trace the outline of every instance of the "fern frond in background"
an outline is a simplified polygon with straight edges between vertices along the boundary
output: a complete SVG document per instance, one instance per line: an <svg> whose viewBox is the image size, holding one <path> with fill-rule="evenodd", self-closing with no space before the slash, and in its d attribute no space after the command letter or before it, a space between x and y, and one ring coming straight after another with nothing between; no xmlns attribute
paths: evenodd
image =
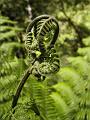
<svg viewBox="0 0 90 120"><path fill-rule="evenodd" d="M18 80L19 76L20 77L27 66L24 59L22 58L25 58L25 49L23 45L23 44L19 43L18 38L18 33L22 31L22 29L17 26L15 21L9 20L9 18L8 17L0 16L0 119L2 118L2 114L3 116L6 112L10 108L11 104L12 97L14 93L16 87L19 81Z"/></svg>
<svg viewBox="0 0 90 120"><path fill-rule="evenodd" d="M90 118L90 91L89 93L90 89L90 72L89 74L90 68L90 57L89 50L90 52L90 47L89 43L90 39L86 38L89 40L87 41L83 40L84 44L87 45L87 46L83 48L79 48L78 51L78 52L80 55L81 56L73 57L68 58L68 60L71 64L70 63L70 67L66 67L62 68L59 74L60 74L61 79L63 79L63 81L54 86L54 90L55 88L63 98L64 100L65 98L66 103L71 102L69 103L74 105L71 108L70 114L72 110L72 108L75 108L75 110L72 115L72 120L74 119L75 120L89 120ZM64 90L68 87L70 88L70 92L73 92L69 94L70 95L66 97L68 90L66 91ZM70 108L70 105L67 107ZM65 85L65 89L64 87ZM67 101L68 100L70 101Z"/></svg>
<svg viewBox="0 0 90 120"><path fill-rule="evenodd" d="M10 20L8 17L0 16L0 44L3 42L7 41L11 41L14 40L15 42L15 38L18 32L22 31L22 29L17 26L17 22Z"/></svg>

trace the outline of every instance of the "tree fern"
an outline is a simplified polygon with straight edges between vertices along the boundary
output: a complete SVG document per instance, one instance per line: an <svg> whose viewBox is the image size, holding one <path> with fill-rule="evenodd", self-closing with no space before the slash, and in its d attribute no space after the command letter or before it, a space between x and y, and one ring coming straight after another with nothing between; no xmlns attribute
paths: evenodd
<svg viewBox="0 0 90 120"><path fill-rule="evenodd" d="M16 106L17 102L18 99L23 86L25 83L30 74L33 74L38 77L39 80L41 80L41 78L45 79L45 75L42 74L44 73L45 74L49 74L59 70L59 63L58 54L57 56L55 49L53 52L52 49L53 48L55 43L58 36L59 30L59 26L56 20L56 19L53 18L47 15L42 15L44 16L40 16L33 20L32 22L27 29L27 34L26 45L27 50L30 55L30 52L33 59L32 66L31 68L29 67L26 72L22 79L22 81L20 83L15 95L13 99L12 106L13 109ZM53 21L56 26L54 29L53 27L54 33L52 40L50 41L50 45L46 48L45 49L44 40L45 40L44 37L43 37L44 36L47 34L47 30L43 33L42 30L45 24L46 23L48 24L48 20L52 20L51 24L47 27L51 27L53 25ZM28 32L31 32L35 26L34 25L38 24L39 21L45 19L46 22L44 22L41 27L40 30L39 34L37 36L35 32L34 35L32 33L28 34ZM40 56L37 57L35 52L34 51L36 51L36 50L40 52L41 52ZM35 44L35 41L37 42L36 45L34 45L33 49L32 48L33 44ZM32 53L32 49L34 53L34 56ZM52 55L54 52L55 54L52 57ZM49 54L48 53L51 48L51 50ZM35 38L36 40L33 42L33 41ZM44 34L43 35L43 36L42 35L40 34ZM50 68L48 66L49 64ZM43 39L39 39L41 38L42 38ZM40 37L41 36L42 36L42 37ZM36 46L37 45L39 46ZM42 71L43 69L43 72Z"/></svg>

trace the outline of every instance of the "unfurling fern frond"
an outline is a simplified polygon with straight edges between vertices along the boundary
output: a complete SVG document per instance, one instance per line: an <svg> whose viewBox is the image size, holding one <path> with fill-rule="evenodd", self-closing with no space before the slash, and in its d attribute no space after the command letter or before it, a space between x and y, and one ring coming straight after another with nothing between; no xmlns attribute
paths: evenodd
<svg viewBox="0 0 90 120"><path fill-rule="evenodd" d="M47 74L53 73L59 70L59 58L56 52L53 48L55 43L56 42L59 31L59 27L57 22L55 18L52 17L47 15L43 15L41 16L40 16L34 19L32 23L28 26L27 31L27 38L25 42L27 51L28 51L29 56L35 59L36 58L37 60L35 64L35 69L37 69L33 71L38 71L37 75L38 74L45 76ZM38 57L36 54L37 50L39 54L40 53ZM50 36L51 34L51 38Z"/></svg>
<svg viewBox="0 0 90 120"><path fill-rule="evenodd" d="M54 48L55 43L57 39L59 32L59 27L58 23L55 18L52 17L48 15L43 15L34 19L30 24L27 29L27 34L25 43L26 47L29 57L32 57L33 59L32 64L31 62L32 66L31 68L29 67L26 72L21 81L14 97L12 104L12 108L14 108L16 105L21 91L23 86L25 83L30 74L33 74L38 77L38 80L44 80L46 75L49 74L54 73L58 71L60 67L59 60L59 58ZM38 52L38 56L37 54Z"/></svg>

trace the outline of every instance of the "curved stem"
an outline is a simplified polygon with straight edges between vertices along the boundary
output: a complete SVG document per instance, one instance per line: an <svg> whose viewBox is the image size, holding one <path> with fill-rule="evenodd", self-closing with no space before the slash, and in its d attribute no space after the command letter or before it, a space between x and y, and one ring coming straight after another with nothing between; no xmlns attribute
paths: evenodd
<svg viewBox="0 0 90 120"><path fill-rule="evenodd" d="M28 68L23 77L19 84L19 85L15 94L13 98L12 107L13 109L17 104L17 102L19 98L21 91L27 79L32 72L32 67L31 69L29 68Z"/></svg>

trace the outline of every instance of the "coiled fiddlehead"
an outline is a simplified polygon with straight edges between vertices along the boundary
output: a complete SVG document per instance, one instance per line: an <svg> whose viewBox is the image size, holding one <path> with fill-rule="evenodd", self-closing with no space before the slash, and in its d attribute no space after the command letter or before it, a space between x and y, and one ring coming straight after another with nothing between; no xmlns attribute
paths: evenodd
<svg viewBox="0 0 90 120"><path fill-rule="evenodd" d="M42 54L39 56L37 61L40 61L36 63L39 65L34 64L38 67L36 68L35 66L36 70L37 68L38 74L46 76L44 75L48 74L53 73L59 70L59 58L54 49L52 49L54 46L55 42L56 42L59 31L59 27L57 22L56 19L48 15L44 15L40 16L34 19L34 21L28 26L27 31L27 38L25 44L26 42L26 47L29 55L34 56L36 57L35 52L38 51ZM52 38L46 38L50 36L51 33Z"/></svg>
<svg viewBox="0 0 90 120"><path fill-rule="evenodd" d="M34 19L30 25L28 27L26 33L27 31L27 37L29 32L34 33L35 40L36 38L38 43L40 51L40 52L44 53L42 52L46 51L46 49L51 48L55 46L54 45L57 39L59 31L59 27L58 23L55 18L48 15L42 15ZM45 42L44 36L45 38L45 36L48 32L52 32L50 31L54 32L54 34L52 40L49 40L48 45L48 46L49 47L45 48L44 42ZM26 42L27 46L28 44L27 43L27 39ZM31 43L31 40L30 41Z"/></svg>
<svg viewBox="0 0 90 120"><path fill-rule="evenodd" d="M38 65L38 71L40 75L44 76L57 72L59 70L60 66L59 58L54 48L51 48L51 50L47 52L47 55L43 62Z"/></svg>
<svg viewBox="0 0 90 120"><path fill-rule="evenodd" d="M25 83L30 74L33 74L37 76L40 81L42 77L44 79L46 75L57 72L58 71L60 67L59 58L54 47L56 41L59 33L59 27L58 23L55 18L48 15L42 15L40 16L35 18L29 25L26 31L27 35L25 43L26 48L28 52L28 54L31 60L31 56L33 58L32 67L27 70L20 83L17 90L15 95L13 99L12 106L13 109L16 105L21 91L23 86ZM37 56L37 52L39 53Z"/></svg>

